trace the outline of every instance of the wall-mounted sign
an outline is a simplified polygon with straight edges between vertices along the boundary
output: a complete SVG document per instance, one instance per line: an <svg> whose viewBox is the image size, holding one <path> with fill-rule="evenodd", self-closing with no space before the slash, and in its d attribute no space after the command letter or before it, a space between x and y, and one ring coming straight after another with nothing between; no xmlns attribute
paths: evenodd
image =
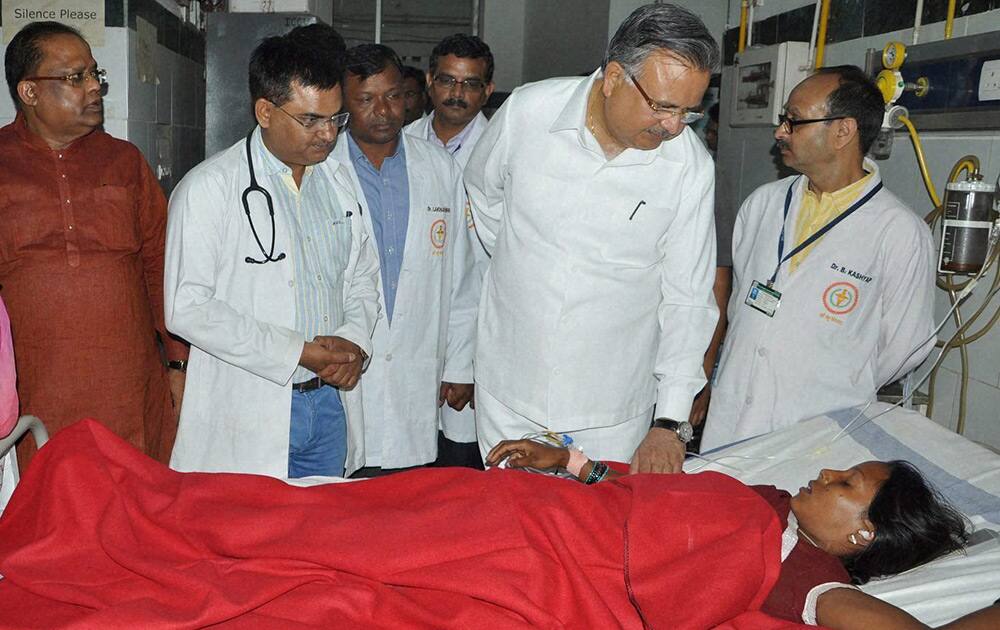
<svg viewBox="0 0 1000 630"><path fill-rule="evenodd" d="M105 14L105 0L2 0L3 41L6 45L28 23L39 21L54 21L63 23L78 29L93 48L104 44Z"/></svg>

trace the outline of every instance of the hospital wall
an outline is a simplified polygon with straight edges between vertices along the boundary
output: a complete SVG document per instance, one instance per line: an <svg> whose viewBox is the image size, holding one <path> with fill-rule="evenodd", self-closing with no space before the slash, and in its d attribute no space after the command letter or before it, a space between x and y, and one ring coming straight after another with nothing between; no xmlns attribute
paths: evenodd
<svg viewBox="0 0 1000 630"><path fill-rule="evenodd" d="M600 65L607 43L607 23L609 11L609 0L548 0L544 2L529 1L526 6L525 22L523 82L531 82L554 76L570 76L590 73Z"/></svg>
<svg viewBox="0 0 1000 630"><path fill-rule="evenodd" d="M891 3L880 0L833 0L830 27L838 41L827 46L825 65L850 64L864 66L866 49L880 49L889 41L912 42L912 28L903 27L907 22L912 25L913 7L902 9L906 17L879 15L873 11L874 3L910 7L914 2ZM1000 326L969 347L970 373L965 436L1000 449ZM743 200L755 187L778 178L778 169L774 161L772 128L734 128L727 126L728 112L723 107L719 146L722 171L733 175L719 184L730 187L732 198ZM1000 131L921 133L929 168L938 191L942 193L949 170L961 156L971 153L979 156L986 179L993 180L1000 169ZM922 216L932 209L919 172L913 147L905 132L896 132L891 158L878 162L886 186ZM933 419L944 426L955 428L958 414L959 352L952 351L938 377ZM802 6L801 14L808 18L803 41L810 35L813 2L775 0L760 8L755 19L757 36L771 37L770 30L790 23L784 13ZM955 19L953 37L1000 30L1000 2L985 0L977 3L960 3L977 13ZM934 21L921 27L920 43L944 39L944 22ZM728 48L732 47L732 34L739 23L739 2L731 2L728 20ZM867 37L863 33L877 30L873 20L897 20L900 29ZM946 314L949 304L944 291L938 291L935 312L938 320ZM733 66L727 65L723 71L723 92L731 84ZM980 296L974 295L962 312L971 313L980 303ZM938 337L947 338L955 327L949 324ZM947 4L928 1L927 5ZM997 8L983 11L988 5Z"/></svg>
<svg viewBox="0 0 1000 630"><path fill-rule="evenodd" d="M482 37L489 45L495 61L494 81L497 91L508 92L523 83L525 40L525 20L527 0L483 0L483 12Z"/></svg>
<svg viewBox="0 0 1000 630"><path fill-rule="evenodd" d="M169 191L189 169L204 159L205 127L204 35L185 23L178 14L156 0L108 0L106 4L104 44L93 48L93 54L99 66L107 70L109 87L105 100L105 130L113 136L130 141L140 149L165 189ZM156 28L156 41L152 46L152 71L144 72L140 62L137 26L142 21ZM16 112L5 81L1 79L4 91L0 98L0 126L13 120ZM6 46L0 46L0 54L5 53Z"/></svg>

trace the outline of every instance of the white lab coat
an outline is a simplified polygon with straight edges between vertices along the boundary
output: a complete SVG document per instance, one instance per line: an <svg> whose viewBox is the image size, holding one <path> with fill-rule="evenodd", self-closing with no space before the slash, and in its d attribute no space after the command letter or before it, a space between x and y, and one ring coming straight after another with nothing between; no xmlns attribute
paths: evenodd
<svg viewBox="0 0 1000 630"><path fill-rule="evenodd" d="M934 250L930 233L925 223L886 188L817 241L792 274L788 262L783 263L774 286L783 295L772 319L744 304L753 281L766 282L774 271L786 193L792 182L796 181L786 229L785 253L794 246L794 228L808 178L787 178L759 187L741 206L734 232L733 290L728 309L729 326L712 395L702 446L704 450L791 425L801 420L871 401L879 388L917 367L932 349L934 340L924 343L933 331ZM875 173L860 198L881 180L876 164L866 160L865 169Z"/></svg>
<svg viewBox="0 0 1000 630"><path fill-rule="evenodd" d="M465 168L476 145L489 123L488 119L480 111L467 125L471 127L458 150L451 154L461 169ZM425 115L406 126L403 132L409 135L430 141L430 134L434 133L431 127L433 117L431 113Z"/></svg>
<svg viewBox="0 0 1000 630"><path fill-rule="evenodd" d="M293 249L282 246L290 237L280 208L276 208L276 251L286 251L287 260L259 265L246 264L245 256L261 257L240 200L249 178L243 139L189 171L170 198L165 263L165 307L167 328L192 343L178 434L171 458L171 467L183 471L223 471L255 473L279 477L287 476L291 391L290 382L306 339L296 330ZM351 249L344 274L344 324L333 333L357 344L366 354L372 354L371 335L377 315L377 259L364 228L349 175L329 158L311 175L335 178L339 206L334 220L345 219L340 213L351 211L349 244ZM352 391L341 393L348 424L347 474L360 467L363 452L362 382ZM266 247L270 242L270 223L258 215L254 223Z"/></svg>
<svg viewBox="0 0 1000 630"><path fill-rule="evenodd" d="M445 436L452 441L462 443L472 443L478 441L475 423L475 412L470 404L458 412L446 404L441 408L440 419L440 427ZM480 112L468 123L470 128L460 147L452 156L460 168L464 170L476 144L488 125L488 119ZM475 234L475 227L468 201L465 206L467 228L472 232L472 249L476 275L480 283L490 258ZM427 114L406 126L404 132L415 137L428 140L434 132L431 126L433 118L432 114Z"/></svg>
<svg viewBox="0 0 1000 630"><path fill-rule="evenodd" d="M471 244L463 213L465 204L459 169L452 158L442 149L426 141L402 133L409 186L409 213L404 254L390 327L386 315L384 292L379 281L380 315L375 326L372 358L365 377L363 398L366 424L377 423L382 445L366 444L365 466L398 468L424 464L436 458L439 417L438 396L441 382L473 383L472 366L479 281L473 274ZM349 174L364 210L363 226L374 244L374 230L366 201L345 141L338 145L331 155ZM444 222L446 236L442 247L434 235L440 222Z"/></svg>
<svg viewBox="0 0 1000 630"><path fill-rule="evenodd" d="M713 161L702 143L690 129L650 151L627 149L609 162L585 123L587 96L599 70L589 77L551 79L518 88L490 121L465 170L465 181L478 234L492 259L483 282L476 361L476 384L514 412L559 432L619 424L657 405L657 415L686 420L694 396L706 383L702 363L718 314L712 292L715 262Z"/></svg>

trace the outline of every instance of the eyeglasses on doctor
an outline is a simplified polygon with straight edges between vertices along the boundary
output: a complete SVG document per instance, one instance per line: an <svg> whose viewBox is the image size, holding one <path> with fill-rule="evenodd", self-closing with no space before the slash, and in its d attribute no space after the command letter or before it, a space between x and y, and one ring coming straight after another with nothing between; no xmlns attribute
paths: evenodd
<svg viewBox="0 0 1000 630"><path fill-rule="evenodd" d="M839 116L811 119L793 119L784 114L779 114L778 118L779 122L778 127L782 129L787 133L792 134L797 126L822 122L826 122L845 119L847 116Z"/></svg>
<svg viewBox="0 0 1000 630"><path fill-rule="evenodd" d="M75 88L82 87L88 79L92 79L102 85L106 84L107 71L102 68L96 68L91 70L87 70L71 74L58 76L36 76L26 77L21 80L32 81L62 81Z"/></svg>
<svg viewBox="0 0 1000 630"><path fill-rule="evenodd" d="M456 86L460 86L460 90L472 92L480 92L484 90L486 86L486 82L478 78L470 78L463 80L459 80L447 74L440 74L433 77L433 82L441 88L449 90Z"/></svg>
<svg viewBox="0 0 1000 630"><path fill-rule="evenodd" d="M647 104L653 112L655 117L660 119L675 118L679 118L681 123L687 125L696 122L704 117L704 112L692 111L684 108L668 107L661 105L649 97L633 74L628 73L629 78Z"/></svg>
<svg viewBox="0 0 1000 630"><path fill-rule="evenodd" d="M338 130L344 127L347 123L349 119L349 112L344 112L336 114L328 118L320 116L308 115L297 116L292 114L285 110L280 105L275 105L276 109L281 111L308 131L316 131L331 127Z"/></svg>

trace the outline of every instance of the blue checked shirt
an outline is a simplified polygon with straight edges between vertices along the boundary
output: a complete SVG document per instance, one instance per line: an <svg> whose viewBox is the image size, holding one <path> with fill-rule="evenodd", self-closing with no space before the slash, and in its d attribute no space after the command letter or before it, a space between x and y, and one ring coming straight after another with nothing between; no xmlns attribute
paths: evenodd
<svg viewBox="0 0 1000 630"><path fill-rule="evenodd" d="M391 323L394 304L403 260L409 215L409 189L404 148L400 137L396 153L384 160L381 169L377 169L365 156L351 136L347 132L348 150L368 206L380 259L380 268L387 320Z"/></svg>

